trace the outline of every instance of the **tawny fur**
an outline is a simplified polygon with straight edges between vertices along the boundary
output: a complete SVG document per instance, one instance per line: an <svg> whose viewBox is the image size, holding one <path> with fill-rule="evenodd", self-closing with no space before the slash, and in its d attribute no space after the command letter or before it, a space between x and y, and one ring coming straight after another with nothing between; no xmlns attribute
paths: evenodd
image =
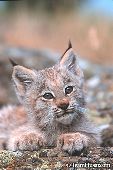
<svg viewBox="0 0 113 170"><path fill-rule="evenodd" d="M29 69L19 65L15 65L13 71L12 77L17 95L20 101L23 106L8 106L7 108L3 108L0 112L0 138L1 142L0 146L1 148L5 147L10 150L36 150L43 146L55 146L59 147L65 151L72 153L77 150L81 150L85 147L96 146L99 142L100 138L97 130L92 123L88 120L85 112L84 111L85 107L84 84L84 78L83 73L79 66L77 62L77 58L73 51L71 45L66 51L59 62L59 63L52 67L37 71L35 70ZM48 92L50 96L51 95L49 99L45 97L45 93L47 95ZM71 91L66 92L67 87Z"/></svg>

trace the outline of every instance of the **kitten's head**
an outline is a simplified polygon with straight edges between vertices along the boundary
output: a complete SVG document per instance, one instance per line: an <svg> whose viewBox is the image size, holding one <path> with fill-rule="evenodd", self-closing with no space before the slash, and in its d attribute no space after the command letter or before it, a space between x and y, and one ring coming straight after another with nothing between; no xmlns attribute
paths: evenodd
<svg viewBox="0 0 113 170"><path fill-rule="evenodd" d="M78 64L76 54L74 54L71 44L70 43L68 48L62 56L59 62L54 66L50 68L47 68L43 70L38 70L40 71L29 69L19 65L15 65L13 71L13 75L12 75L17 95L20 101L25 107L31 120L35 121L36 122L38 126L42 126L56 122L68 125L82 113L84 107L84 103L83 82L84 76L83 78L83 73Z"/></svg>

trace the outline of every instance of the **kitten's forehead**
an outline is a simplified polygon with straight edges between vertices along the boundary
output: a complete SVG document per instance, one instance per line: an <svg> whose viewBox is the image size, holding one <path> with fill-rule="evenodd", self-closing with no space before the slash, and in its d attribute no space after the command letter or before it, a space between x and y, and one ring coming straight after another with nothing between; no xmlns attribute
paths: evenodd
<svg viewBox="0 0 113 170"><path fill-rule="evenodd" d="M46 84L47 85L55 87L55 86L59 86L59 87L65 84L66 83L64 82L69 80L69 76L68 75L67 76L65 72L63 73L58 67L54 66L53 67L47 68L38 72L39 73L38 76L40 79L40 84L41 82Z"/></svg>
<svg viewBox="0 0 113 170"><path fill-rule="evenodd" d="M47 83L52 85L53 86L60 86L62 83L62 77L60 71L57 71L59 70L54 67L50 67L52 68L46 68L48 69L44 70L44 73L46 80Z"/></svg>

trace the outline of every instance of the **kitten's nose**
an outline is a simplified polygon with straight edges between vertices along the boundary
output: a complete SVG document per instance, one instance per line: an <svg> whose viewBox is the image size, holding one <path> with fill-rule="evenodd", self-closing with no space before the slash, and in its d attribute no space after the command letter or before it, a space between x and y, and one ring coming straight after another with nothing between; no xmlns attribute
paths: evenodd
<svg viewBox="0 0 113 170"><path fill-rule="evenodd" d="M57 107L61 108L62 110L66 110L67 109L69 105L69 101L65 99L57 101Z"/></svg>
<svg viewBox="0 0 113 170"><path fill-rule="evenodd" d="M61 108L62 110L66 110L68 108L69 104L69 103L66 104L65 102L63 105L63 103L57 107Z"/></svg>

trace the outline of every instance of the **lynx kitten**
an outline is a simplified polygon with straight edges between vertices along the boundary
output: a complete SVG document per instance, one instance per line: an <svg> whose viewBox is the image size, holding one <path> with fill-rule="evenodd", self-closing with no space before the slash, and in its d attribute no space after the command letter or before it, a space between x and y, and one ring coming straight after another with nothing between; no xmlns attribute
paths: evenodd
<svg viewBox="0 0 113 170"><path fill-rule="evenodd" d="M76 54L74 53L70 42L69 47L62 56L60 61L52 67L37 71L38 70L29 69L19 65L14 64L12 77L17 95L20 101L23 106L8 106L7 108L3 108L0 112L0 146L1 148L5 147L10 150L36 150L43 146L55 146L71 154L76 151L79 151L86 147L95 146L99 143L99 136L96 129L92 124L87 118L84 109L85 109L84 92L83 88L84 78L83 73L79 66L77 62Z"/></svg>

